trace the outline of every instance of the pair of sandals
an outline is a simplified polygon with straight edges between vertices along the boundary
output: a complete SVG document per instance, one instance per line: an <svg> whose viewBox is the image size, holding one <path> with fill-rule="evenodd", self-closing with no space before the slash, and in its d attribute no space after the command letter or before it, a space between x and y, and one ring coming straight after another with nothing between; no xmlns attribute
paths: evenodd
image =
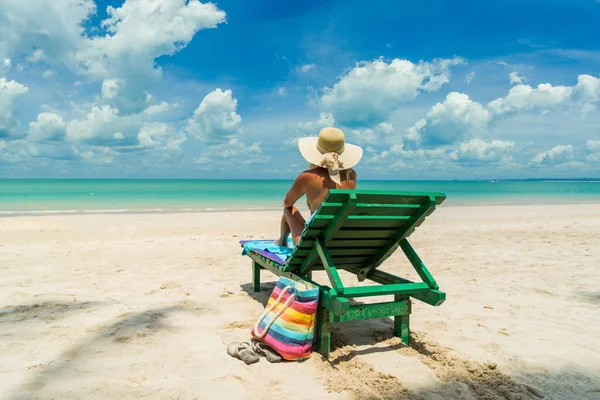
<svg viewBox="0 0 600 400"><path fill-rule="evenodd" d="M228 345L227 352L231 357L237 358L243 361L247 364L252 364L259 361L261 355L265 357L269 363L277 363L282 361L282 357L274 350L270 347L255 339L252 339L251 342L233 342Z"/></svg>

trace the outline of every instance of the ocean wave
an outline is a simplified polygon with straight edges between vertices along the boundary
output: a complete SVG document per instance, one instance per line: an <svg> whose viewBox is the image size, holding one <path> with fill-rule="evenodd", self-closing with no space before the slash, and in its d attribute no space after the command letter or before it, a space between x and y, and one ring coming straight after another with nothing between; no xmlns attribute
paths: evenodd
<svg viewBox="0 0 600 400"><path fill-rule="evenodd" d="M117 209L88 209L48 210L8 210L0 211L0 217L20 216L53 215L108 214L142 214L179 213L225 212L254 211L269 211L280 210L280 207L253 207L233 206L231 207L213 207L183 208L139 208L127 209L123 208Z"/></svg>

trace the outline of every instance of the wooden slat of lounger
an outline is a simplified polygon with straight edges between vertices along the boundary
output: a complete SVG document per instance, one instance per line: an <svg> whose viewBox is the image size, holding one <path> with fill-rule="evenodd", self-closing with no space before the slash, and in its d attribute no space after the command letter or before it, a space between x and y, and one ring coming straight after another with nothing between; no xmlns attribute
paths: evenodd
<svg viewBox="0 0 600 400"><path fill-rule="evenodd" d="M341 269L347 269L345 268L356 270L354 269L359 269L364 268L365 264L366 263L343 263L339 264L336 264L336 268ZM320 261L317 263L315 263L311 269L314 270L322 270L325 268L324 267Z"/></svg>
<svg viewBox="0 0 600 400"><path fill-rule="evenodd" d="M338 249L342 249L349 248L347 249L368 248L377 248L387 243L387 239L334 239L328 247L331 250ZM310 250L313 246L313 241L309 240L304 240L299 243L297 247L300 249L308 249Z"/></svg>
<svg viewBox="0 0 600 400"><path fill-rule="evenodd" d="M368 228L364 229L342 229L338 232L334 236L333 240L348 239L388 239L395 233L397 229L379 229ZM305 233L305 237L308 239L314 238L320 235L323 231L323 229L311 229Z"/></svg>
<svg viewBox="0 0 600 400"><path fill-rule="evenodd" d="M434 196L438 205L444 201L445 195L441 193L404 192L376 191L355 191L358 203L389 204L421 204L427 200L431 194ZM324 201L334 203L343 202L351 191L340 190L336 190L330 192Z"/></svg>
<svg viewBox="0 0 600 400"><path fill-rule="evenodd" d="M419 206L418 204L384 204L358 203L350 215L377 216L411 216ZM335 203L325 202L321 204L318 215L335 215L340 207L344 203Z"/></svg>
<svg viewBox="0 0 600 400"><path fill-rule="evenodd" d="M388 229L398 229L406 224L406 220L410 217L404 216L383 217L379 216L354 216L350 215L344 223L339 231L351 228ZM311 223L311 228L325 228L331 220L331 216L324 216L316 215ZM337 237L336 233L333 237Z"/></svg>
<svg viewBox="0 0 600 400"><path fill-rule="evenodd" d="M362 240L383 239L388 239L397 232L398 229L404 226L406 221L402 220L390 220L376 223L368 220L355 220L347 222L333 237L332 243L339 240L352 239ZM311 241L323 233L324 228L310 228L304 234L301 242L299 247L306 246L312 247ZM422 221L420 221L410 229L418 227Z"/></svg>
<svg viewBox="0 0 600 400"><path fill-rule="evenodd" d="M423 193L404 193L372 191L344 191L336 190L331 191L306 230L289 263L292 268L305 264L305 260L314 256L314 240L322 236L339 213L341 208L348 208L344 205L352 200L353 204L339 231L335 232L327 244L329 250L343 250L348 249L347 253L335 251L331 258L335 264L355 263L361 265L366 263L365 255L376 254L395 232L404 227L420 206L429 197ZM376 240L377 244L369 243L362 247L365 251L356 251L357 247L351 247L358 244L347 241L352 240ZM340 240L346 240L343 246L336 248ZM361 201L350 199L351 197L360 196ZM336 196L340 197L337 202L331 200ZM313 260L312 264L316 264L317 260Z"/></svg>
<svg viewBox="0 0 600 400"><path fill-rule="evenodd" d="M332 237L337 233L350 215L356 204L356 198L353 193L347 193L345 200L335 215L331 216L325 221L317 221L318 213L311 221L307 228L314 229L317 224L327 223L321 226L323 229L322 233L312 239L319 241L323 241L322 246L326 246L330 242ZM318 258L322 257L322 249L318 251L317 245L313 247L306 257L304 257L299 269L302 274L307 273ZM306 236L305 231L302 236Z"/></svg>
<svg viewBox="0 0 600 400"><path fill-rule="evenodd" d="M329 247L330 249L353 248L378 248L386 243L386 239L334 239Z"/></svg>
<svg viewBox="0 0 600 400"><path fill-rule="evenodd" d="M334 261L335 265L346 263L366 263L372 256L367 255L341 256L332 257L333 261ZM304 257L300 256L298 257L294 256L288 263L290 265L300 265L303 261ZM315 261L315 265L321 262L319 261Z"/></svg>
<svg viewBox="0 0 600 400"><path fill-rule="evenodd" d="M340 256L361 256L374 255L379 249L378 247L364 248L345 248L337 249L329 247L329 254L333 257L335 262L335 257ZM300 248L295 252L295 256L299 257L303 257L307 256L311 249L309 248Z"/></svg>
<svg viewBox="0 0 600 400"><path fill-rule="evenodd" d="M345 257L339 256L335 257L334 262L336 266L346 264L351 264L359 266L364 267L370 258L368 257L356 255L357 256L351 256ZM303 260L304 262L304 257L293 257L288 261L288 265L293 268L296 268L302 265ZM318 266L322 265L321 259L317 259L313 265Z"/></svg>

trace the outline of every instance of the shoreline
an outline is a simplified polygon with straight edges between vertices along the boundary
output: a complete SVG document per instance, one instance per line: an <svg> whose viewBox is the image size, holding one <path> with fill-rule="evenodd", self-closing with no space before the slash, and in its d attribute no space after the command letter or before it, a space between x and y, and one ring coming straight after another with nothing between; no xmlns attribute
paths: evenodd
<svg viewBox="0 0 600 400"><path fill-rule="evenodd" d="M172 208L141 208L91 209L43 210L0 210L0 218L22 217L74 215L132 215L147 214L151 215L158 214L193 214L241 212L267 212L280 211L282 207L269 206L263 207L238 207L234 206L230 208L228 207ZM535 201L532 199L520 202L516 201L471 201L453 202L446 200L438 207L448 208L465 207L474 207L531 206L566 206L589 205L600 204L600 199L588 200L577 200ZM301 201L297 207L302 211L307 207Z"/></svg>

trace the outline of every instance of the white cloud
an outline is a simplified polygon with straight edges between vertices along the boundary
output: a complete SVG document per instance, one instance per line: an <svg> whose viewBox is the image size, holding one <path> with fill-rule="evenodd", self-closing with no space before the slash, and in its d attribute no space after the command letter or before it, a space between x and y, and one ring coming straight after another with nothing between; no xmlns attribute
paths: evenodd
<svg viewBox="0 0 600 400"><path fill-rule="evenodd" d="M389 149L373 155L368 161L370 163L383 163L387 164L391 161L397 160L401 158L408 159L438 159L446 157L446 150L442 149L419 149L415 150L411 149L405 149L402 143L394 145Z"/></svg>
<svg viewBox="0 0 600 400"><path fill-rule="evenodd" d="M46 70L42 75L44 79L48 79L53 77L56 76L56 71L54 70Z"/></svg>
<svg viewBox="0 0 600 400"><path fill-rule="evenodd" d="M146 119L154 114L157 108L161 110L165 107L162 103L158 106L152 106L138 114L128 114L122 115L119 110L108 105L93 105L85 118L75 119L69 122L66 127L66 134L65 141L78 142L92 147L109 148L113 151L120 152L131 152L151 149L169 151L179 151L181 144L186 141L185 135L178 132L171 124L162 122L153 122Z"/></svg>
<svg viewBox="0 0 600 400"><path fill-rule="evenodd" d="M544 165L556 165L566 163L573 160L573 145L558 145L547 151L539 153L534 157L533 157L531 161L533 164Z"/></svg>
<svg viewBox="0 0 600 400"><path fill-rule="evenodd" d="M464 164L502 163L506 163L512 161L515 144L514 142L506 141L494 140L490 142L486 142L480 139L474 139L469 142L461 143L457 149L449 153L450 160Z"/></svg>
<svg viewBox="0 0 600 400"><path fill-rule="evenodd" d="M466 75L464 81L468 84L472 83L471 82L474 78L476 74L474 73L476 72L471 72L467 74Z"/></svg>
<svg viewBox="0 0 600 400"><path fill-rule="evenodd" d="M312 136L317 136L320 130L326 127L333 126L335 125L335 120L330 113L321 112L318 120L313 122L304 122L292 127L286 127L286 131L289 131L292 136L291 138L287 139L283 142L283 147L288 150L297 150L298 141L301 137Z"/></svg>
<svg viewBox="0 0 600 400"><path fill-rule="evenodd" d="M405 140L413 148L420 145L428 148L451 144L468 139L475 133L486 130L492 116L481 104L473 101L465 94L455 92L451 92L447 96L444 102L435 104L427 114L426 118L419 121L405 132Z"/></svg>
<svg viewBox="0 0 600 400"><path fill-rule="evenodd" d="M27 149L28 155L35 158L47 159L61 161L78 161L82 159L82 155L86 152L82 152L73 145L65 144L59 144L61 145L53 144L51 145L39 143L32 143Z"/></svg>
<svg viewBox="0 0 600 400"><path fill-rule="evenodd" d="M249 165L269 163L270 157L263 155L259 141L247 147L243 142L235 137L227 142L210 146L194 159L194 163L206 166L206 169L223 169L228 170L241 169Z"/></svg>
<svg viewBox="0 0 600 400"><path fill-rule="evenodd" d="M585 150L591 153L593 153L600 152L600 140L589 140L586 142L585 149Z"/></svg>
<svg viewBox="0 0 600 400"><path fill-rule="evenodd" d="M4 142L0 141L0 165L5 164L20 164L19 167L22 167L24 162L28 160L30 157L29 151L27 149L25 140L14 140L9 142Z"/></svg>
<svg viewBox="0 0 600 400"><path fill-rule="evenodd" d="M97 9L93 0L54 0L50 2L43 0L1 0L0 5L0 57L14 57L27 55L31 61L39 61L44 58L52 62L61 62L69 57L67 56L80 47L84 30L82 22Z"/></svg>
<svg viewBox="0 0 600 400"><path fill-rule="evenodd" d="M303 72L304 73L308 72L313 69L317 67L316 66L314 63L309 63L311 64L306 64L299 67L299 71Z"/></svg>
<svg viewBox="0 0 600 400"><path fill-rule="evenodd" d="M165 112L172 108L178 107L177 106L177 104L170 104L167 102L163 101L159 104L153 105L148 106L144 111L144 114L149 115L157 114Z"/></svg>
<svg viewBox="0 0 600 400"><path fill-rule="evenodd" d="M511 88L507 96L495 100L489 103L488 107L493 114L502 115L511 114L526 111L549 111L561 108L577 107L583 111L588 111L594 108L600 99L600 79L587 75L579 75L577 84L573 86L554 86L550 84L539 84L535 89L528 85L520 84Z"/></svg>
<svg viewBox="0 0 600 400"><path fill-rule="evenodd" d="M0 163L13 164L18 164L18 170L33 170L41 168L51 168L56 171L60 164L55 164L62 162L79 161L84 160L88 151L80 149L72 144L64 143L47 143L33 142L26 140L13 140L7 147L6 151L3 152L0 145ZM48 164L47 160L54 161Z"/></svg>
<svg viewBox="0 0 600 400"><path fill-rule="evenodd" d="M80 160L90 163L97 164L111 164L115 163L115 159L118 154L109 147L97 147L92 150L86 149L79 149L74 146L74 153L78 156Z"/></svg>
<svg viewBox="0 0 600 400"><path fill-rule="evenodd" d="M17 136L14 131L14 130L17 125L17 121L13 112L13 104L15 98L28 92L29 89L25 86L13 80L9 81L5 77L0 77L0 138L12 138Z"/></svg>
<svg viewBox="0 0 600 400"><path fill-rule="evenodd" d="M321 112L318 120L314 122L309 122L301 123L297 125L297 130L301 131L307 135L316 136L321 129L325 127L332 126L335 124L335 120L332 114L323 112Z"/></svg>
<svg viewBox="0 0 600 400"><path fill-rule="evenodd" d="M435 104L424 118L418 121L404 132L403 144L407 149L426 148L434 148L467 141L471 146L483 147L485 143L472 141L480 133L487 132L492 123L500 118L534 110L546 112L557 109L566 110L579 110L584 113L594 109L600 99L600 79L587 75L580 75L577 80L577 84L572 86L553 86L549 84L542 84L535 88L521 84L512 88L506 96L490 102L487 107L469 99L467 95L453 92L448 95L443 103ZM549 151L540 153L532 159L533 164L563 163L562 158L568 158L573 156L571 148L559 146ZM466 143L455 151L453 157L466 159L467 151ZM487 154L501 154L496 146L486 146ZM475 154L475 149L469 148L470 154ZM595 159L595 154L587 158Z"/></svg>
<svg viewBox="0 0 600 400"><path fill-rule="evenodd" d="M443 161L447 158L447 152L444 148L432 149L406 149L401 143L392 146L389 150L385 150L379 154L375 154L370 158L365 160L366 164L374 166L376 170L384 173L394 171L401 171L407 168L414 170L420 169L423 170L433 165L442 165Z"/></svg>
<svg viewBox="0 0 600 400"><path fill-rule="evenodd" d="M78 72L103 83L102 97L107 104L119 109L122 114L139 112L147 106L147 91L160 81L163 72L155 65L155 58L165 55L172 55L187 45L198 30L215 27L225 21L225 13L211 3L204 3L194 0L127 0L119 8L107 7L108 17L100 23L105 34L90 36L84 33L83 22L97 10L93 0L57 0L49 3L42 0L3 0L0 4L0 57L10 57L26 55L29 62L45 61L51 64L62 63Z"/></svg>
<svg viewBox="0 0 600 400"><path fill-rule="evenodd" d="M420 144L422 138L421 136L421 132L427 124L427 119L422 119L417 121L414 125L406 130L404 134L404 139L410 144L416 145Z"/></svg>
<svg viewBox="0 0 600 400"><path fill-rule="evenodd" d="M231 89L223 92L219 87L217 89L205 96L201 103L195 111L193 117L188 120L186 130L192 137L203 142L211 144L221 144L227 142L235 137L240 131L240 127L242 120L241 116L236 112L237 108L237 100L233 97Z"/></svg>
<svg viewBox="0 0 600 400"><path fill-rule="evenodd" d="M27 58L27 61L34 63L36 63L42 61L46 59L46 56L43 49L39 49L34 50Z"/></svg>
<svg viewBox="0 0 600 400"><path fill-rule="evenodd" d="M600 163L600 140L590 140L586 142L585 146L585 150L588 154L585 160L591 163Z"/></svg>
<svg viewBox="0 0 600 400"><path fill-rule="evenodd" d="M518 85L512 88L507 96L503 98L499 98L489 103L489 108L496 114L500 114L515 113L520 111L538 109L543 111L555 108L565 103L569 100L571 93L571 89L564 86L553 86L550 84L541 84L535 89L528 85Z"/></svg>
<svg viewBox="0 0 600 400"><path fill-rule="evenodd" d="M155 59L163 55L171 55L184 48L199 30L213 28L225 21L225 13L211 3L201 3L195 0L128 0L119 8L107 7L108 18L101 22L108 34L87 39L83 42L74 57L78 70L91 78L103 81L103 98L111 105L118 108L121 113L136 113L146 107L147 90L159 82L163 71L155 67Z"/></svg>
<svg viewBox="0 0 600 400"><path fill-rule="evenodd" d="M116 80L112 79L107 79L102 82L101 89L101 93L103 98L106 99L113 99L117 97L118 95L118 83Z"/></svg>
<svg viewBox="0 0 600 400"><path fill-rule="evenodd" d="M375 145L379 144L385 141L394 131L393 125L387 122L383 122L372 128L355 129L349 128L343 130L346 134L346 140L351 141L360 145L366 145L370 144Z"/></svg>
<svg viewBox="0 0 600 400"><path fill-rule="evenodd" d="M297 136L284 140L284 142L282 144L285 150L297 150L298 148L298 143L301 136Z"/></svg>
<svg viewBox="0 0 600 400"><path fill-rule="evenodd" d="M140 146L144 148L163 148L167 150L173 150L177 151L181 150L181 145L188 139L182 134L176 134L174 127L167 123L155 122L146 122L141 128L137 136Z"/></svg>
<svg viewBox="0 0 600 400"><path fill-rule="evenodd" d="M511 72L509 75L510 83L513 84L518 84L520 85L525 83L527 79L521 76L516 72Z"/></svg>
<svg viewBox="0 0 600 400"><path fill-rule="evenodd" d="M592 111L600 100L600 78L593 77L589 75L579 75L577 84L573 88L571 99L575 104L581 108L583 112L587 112Z"/></svg>
<svg viewBox="0 0 600 400"><path fill-rule="evenodd" d="M29 123L29 138L35 141L63 141L66 136L66 125L61 116L54 113L43 112L38 115L36 120Z"/></svg>
<svg viewBox="0 0 600 400"><path fill-rule="evenodd" d="M142 122L138 116L130 115L121 116L117 109L107 105L100 106L96 105L91 108L85 119L77 119L69 122L67 126L67 139L74 141L82 141L88 144L99 146L128 146L137 144L137 135L142 124Z"/></svg>
<svg viewBox="0 0 600 400"><path fill-rule="evenodd" d="M436 91L449 81L450 67L466 63L460 58L437 60L415 64L408 60L394 59L389 64L381 59L370 62L360 62L331 88L325 88L319 102L321 108L332 113L336 120L343 126L360 127L374 126L379 123L387 121L392 113L397 109L402 102L413 100L421 91Z"/></svg>
<svg viewBox="0 0 600 400"><path fill-rule="evenodd" d="M277 92L279 94L277 95L283 96L281 97L287 96L288 92L286 87L280 87Z"/></svg>

